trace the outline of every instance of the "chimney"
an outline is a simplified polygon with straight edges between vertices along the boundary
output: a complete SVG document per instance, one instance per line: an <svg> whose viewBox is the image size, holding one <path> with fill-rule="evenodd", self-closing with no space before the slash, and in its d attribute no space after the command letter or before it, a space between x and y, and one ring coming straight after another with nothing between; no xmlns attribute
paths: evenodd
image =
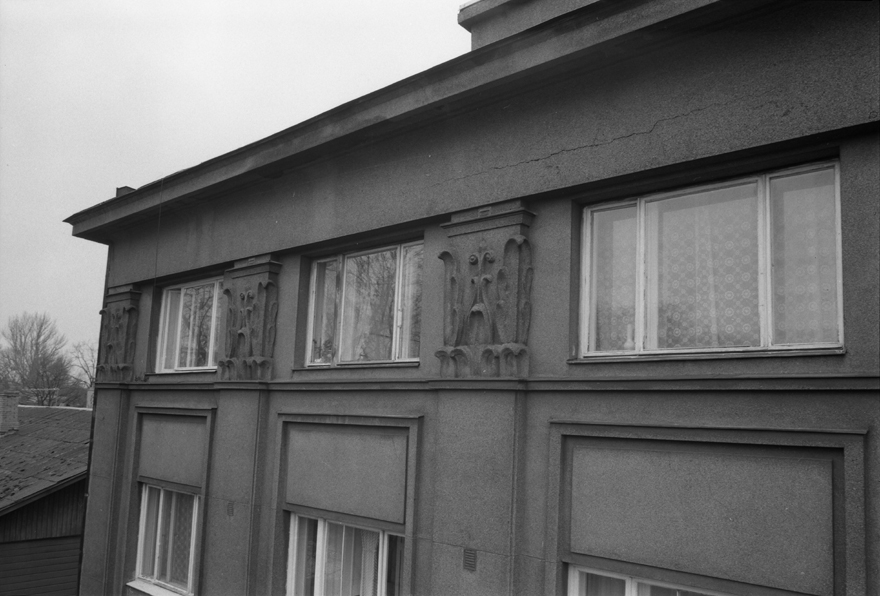
<svg viewBox="0 0 880 596"><path fill-rule="evenodd" d="M124 186L122 187L117 187L116 190L116 198L120 197L135 191L136 189L133 188L128 186Z"/></svg>
<svg viewBox="0 0 880 596"><path fill-rule="evenodd" d="M14 391L0 393L0 436L18 429L19 425L18 415L19 393Z"/></svg>

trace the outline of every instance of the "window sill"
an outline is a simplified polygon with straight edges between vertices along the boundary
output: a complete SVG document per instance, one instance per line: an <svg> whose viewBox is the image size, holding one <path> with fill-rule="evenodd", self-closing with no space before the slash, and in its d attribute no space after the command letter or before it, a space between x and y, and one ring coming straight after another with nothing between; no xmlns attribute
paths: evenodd
<svg viewBox="0 0 880 596"><path fill-rule="evenodd" d="M127 587L132 589L137 592L151 596L181 596L186 593L173 590L138 578L126 584Z"/></svg>
<svg viewBox="0 0 880 596"><path fill-rule="evenodd" d="M420 361L399 361L399 362L349 363L327 364L321 364L311 365L304 367L295 367L290 370L295 373L307 371L319 371L349 369L364 369L387 368L416 368L420 366Z"/></svg>
<svg viewBox="0 0 880 596"><path fill-rule="evenodd" d="M566 360L568 364L587 364L613 362L626 362L700 360L729 359L791 357L841 355L846 354L846 349L841 346L824 348L782 349L773 349L712 352L697 352L693 351L669 353L609 354L599 354L579 357Z"/></svg>

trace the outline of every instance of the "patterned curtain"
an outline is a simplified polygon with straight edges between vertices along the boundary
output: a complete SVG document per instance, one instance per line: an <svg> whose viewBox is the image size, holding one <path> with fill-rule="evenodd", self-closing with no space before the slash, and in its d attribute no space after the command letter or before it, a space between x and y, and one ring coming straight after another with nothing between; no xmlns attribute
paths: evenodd
<svg viewBox="0 0 880 596"><path fill-rule="evenodd" d="M648 339L648 349L736 347L760 345L759 282L758 205L756 184L750 184L648 203L648 246L655 259L648 258L649 310L653 309L655 317L649 317Z"/></svg>
<svg viewBox="0 0 880 596"><path fill-rule="evenodd" d="M836 233L835 176L833 168L771 180L771 207L773 247L773 344L839 342L837 291L837 247Z"/></svg>

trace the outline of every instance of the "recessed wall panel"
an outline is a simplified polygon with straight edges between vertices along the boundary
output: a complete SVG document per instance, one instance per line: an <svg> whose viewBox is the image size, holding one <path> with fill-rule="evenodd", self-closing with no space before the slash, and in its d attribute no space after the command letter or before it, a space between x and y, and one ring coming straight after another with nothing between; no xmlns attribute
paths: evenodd
<svg viewBox="0 0 880 596"><path fill-rule="evenodd" d="M207 445L206 417L175 415L161 415L147 414L142 416L139 467L138 472L140 476L198 487L202 486L205 467L205 452Z"/></svg>
<svg viewBox="0 0 880 596"><path fill-rule="evenodd" d="M574 443L571 454L571 549L575 552L812 594L833 593L833 540L832 459L804 450L802 458L789 449L717 445L713 447L668 446L660 441L611 441L605 447L601 440Z"/></svg>
<svg viewBox="0 0 880 596"><path fill-rule="evenodd" d="M405 523L406 480L408 435L406 430L383 427L288 424L286 496L287 503L397 523Z"/></svg>

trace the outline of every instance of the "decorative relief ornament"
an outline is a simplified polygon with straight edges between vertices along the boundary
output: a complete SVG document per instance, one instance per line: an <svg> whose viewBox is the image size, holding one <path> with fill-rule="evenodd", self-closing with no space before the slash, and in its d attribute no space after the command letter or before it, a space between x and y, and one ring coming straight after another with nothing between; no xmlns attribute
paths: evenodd
<svg viewBox="0 0 880 596"><path fill-rule="evenodd" d="M250 259L226 272L223 292L226 297L227 307L225 326L225 344L224 357L218 361L218 374L221 380L270 380L272 376L274 348L278 305L277 274L280 264L268 260L267 256L261 259Z"/></svg>
<svg viewBox="0 0 880 596"><path fill-rule="evenodd" d="M110 290L105 299L105 307L99 312L102 316L99 357L96 373L97 382L127 382L133 380L133 366L136 343L138 312L137 306L141 293L133 286L122 286Z"/></svg>
<svg viewBox="0 0 880 596"><path fill-rule="evenodd" d="M528 337L532 306L530 299L533 274L530 242L523 234L503 235L491 232L509 232L511 227L521 230L528 227L521 219L512 225L508 220L519 213L523 218L531 213L520 210L502 212L506 219L501 226L482 226L476 230L482 232L477 249L463 260L448 250L438 256L445 263L444 306L444 346L435 353L441 361L441 375L449 377L523 377L528 375ZM502 252L500 256L491 249L487 236L494 236ZM467 240L467 236L457 234L457 244Z"/></svg>

